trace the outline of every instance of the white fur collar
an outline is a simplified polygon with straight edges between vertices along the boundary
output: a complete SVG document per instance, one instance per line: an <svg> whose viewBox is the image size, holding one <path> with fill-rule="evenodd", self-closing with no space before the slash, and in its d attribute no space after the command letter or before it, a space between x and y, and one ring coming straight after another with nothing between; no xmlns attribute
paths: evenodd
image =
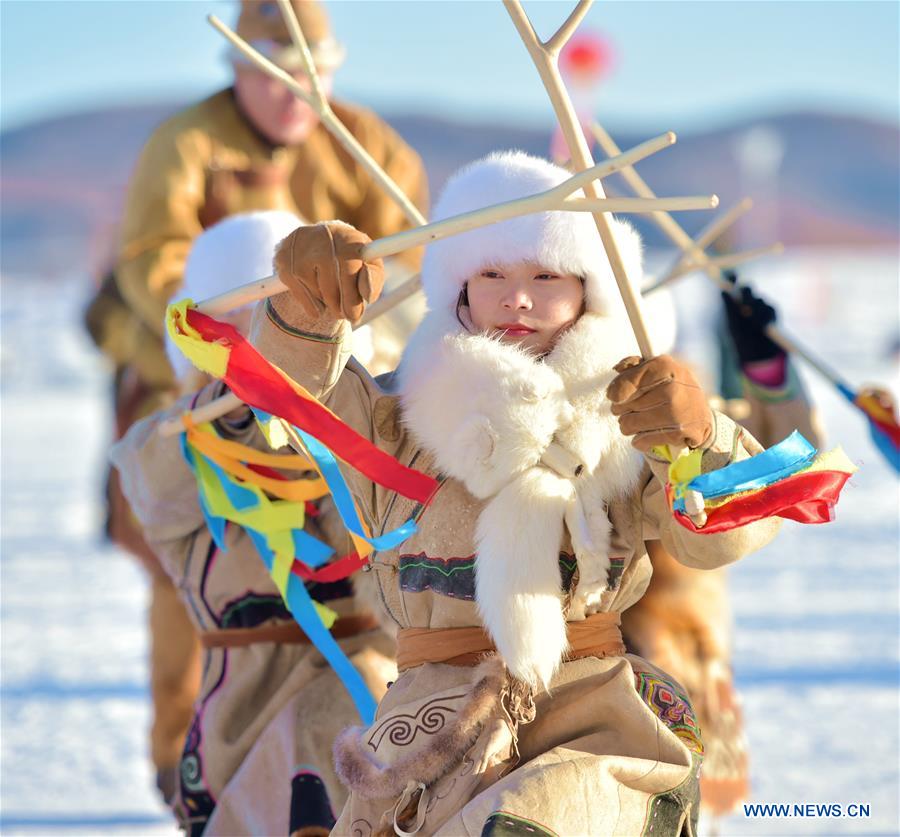
<svg viewBox="0 0 900 837"><path fill-rule="evenodd" d="M572 607L578 614L592 611L606 587L610 526L605 505L630 493L637 483L644 461L620 432L604 392L615 375L613 364L637 350L626 320L585 313L543 361L495 338L466 333L452 316L430 311L409 342L398 372L405 421L421 444L432 453L441 471L463 482L472 494L487 501L477 524L476 600L484 623L512 674L533 685L548 684L567 646L558 561L564 526L568 529L579 564L579 585ZM585 467L578 478L567 479L539 463L552 440L574 454Z"/></svg>

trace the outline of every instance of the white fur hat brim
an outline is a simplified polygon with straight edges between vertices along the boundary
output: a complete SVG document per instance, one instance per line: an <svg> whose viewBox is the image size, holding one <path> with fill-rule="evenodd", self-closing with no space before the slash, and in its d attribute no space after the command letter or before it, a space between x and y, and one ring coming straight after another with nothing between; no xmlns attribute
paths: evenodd
<svg viewBox="0 0 900 837"><path fill-rule="evenodd" d="M455 310L460 292L471 277L486 267L530 261L555 272L576 275L584 280L587 311L608 315L624 314L624 307L591 213L553 211L524 216L483 227L430 244L426 249L422 272L422 282L430 310ZM440 220L487 206L528 196L553 188L569 178L570 173L548 161L517 151L495 153L464 168L449 180L433 212L433 220ZM617 219L611 219L611 227L630 282L639 288L642 280L641 240L631 226Z"/></svg>
<svg viewBox="0 0 900 837"><path fill-rule="evenodd" d="M178 299L190 298L197 302L227 291L242 284L270 275L273 271L274 252L278 243L304 222L300 217L288 211L272 210L237 214L226 218L203 232L195 240L189 253L185 268L183 283L178 293ZM166 334L166 352L177 379L181 378L193 367Z"/></svg>

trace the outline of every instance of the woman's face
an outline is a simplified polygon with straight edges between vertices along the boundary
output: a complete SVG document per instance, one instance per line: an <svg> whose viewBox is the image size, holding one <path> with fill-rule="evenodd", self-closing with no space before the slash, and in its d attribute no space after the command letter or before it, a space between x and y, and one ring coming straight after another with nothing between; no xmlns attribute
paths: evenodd
<svg viewBox="0 0 900 837"><path fill-rule="evenodd" d="M538 354L543 354L550 350L560 333L577 320L583 310L584 293L581 279L575 275L554 273L534 263L522 262L483 269L469 279L467 285L470 319L477 330L499 335L504 342L515 343Z"/></svg>

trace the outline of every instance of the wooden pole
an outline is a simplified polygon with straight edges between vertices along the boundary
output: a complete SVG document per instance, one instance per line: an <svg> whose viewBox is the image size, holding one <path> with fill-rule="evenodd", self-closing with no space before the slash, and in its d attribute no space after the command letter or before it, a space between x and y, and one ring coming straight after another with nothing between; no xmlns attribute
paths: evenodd
<svg viewBox="0 0 900 837"><path fill-rule="evenodd" d="M594 166L594 162L569 95L563 83L558 67L559 54L591 6L593 0L581 0L552 37L546 42L540 41L519 0L504 0L504 5L527 49L547 91L576 167L581 170ZM638 294L629 281L608 220L603 212L596 212L594 219L642 356L647 359L653 355L653 349L641 313ZM603 194L592 182L584 187L587 198L600 198Z"/></svg>
<svg viewBox="0 0 900 837"><path fill-rule="evenodd" d="M703 270L720 289L729 293L734 293L736 287L725 278L721 268L715 265L703 249L698 248L696 243L671 216L662 213L652 216L666 235L695 262L703 266ZM765 330L766 335L785 351L799 357L834 385L853 390L841 377L775 325L771 323ZM622 169L622 175L638 196L650 198L655 195L637 171L632 168ZM619 153L618 147L611 137L599 124L594 123L594 133L601 147L608 156L614 156Z"/></svg>

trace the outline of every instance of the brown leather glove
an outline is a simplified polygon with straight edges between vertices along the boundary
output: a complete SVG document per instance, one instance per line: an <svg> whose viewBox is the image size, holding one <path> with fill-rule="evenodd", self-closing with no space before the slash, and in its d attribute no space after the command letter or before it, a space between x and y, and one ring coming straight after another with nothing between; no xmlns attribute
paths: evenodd
<svg viewBox="0 0 900 837"><path fill-rule="evenodd" d="M695 448L701 447L712 436L713 418L706 396L691 372L683 365L666 354L645 361L637 357L628 357L618 363L614 369L620 373L607 388L607 396L612 403L612 414L619 417L620 431L627 436L634 436L632 443L636 449L647 452L652 446L665 444Z"/></svg>
<svg viewBox="0 0 900 837"><path fill-rule="evenodd" d="M280 243L275 253L274 266L278 276L310 317L318 317L327 312L336 318L356 322L361 318L366 305L377 299L385 283L382 259L364 261L362 250L371 240L366 234L338 221L298 227Z"/></svg>

